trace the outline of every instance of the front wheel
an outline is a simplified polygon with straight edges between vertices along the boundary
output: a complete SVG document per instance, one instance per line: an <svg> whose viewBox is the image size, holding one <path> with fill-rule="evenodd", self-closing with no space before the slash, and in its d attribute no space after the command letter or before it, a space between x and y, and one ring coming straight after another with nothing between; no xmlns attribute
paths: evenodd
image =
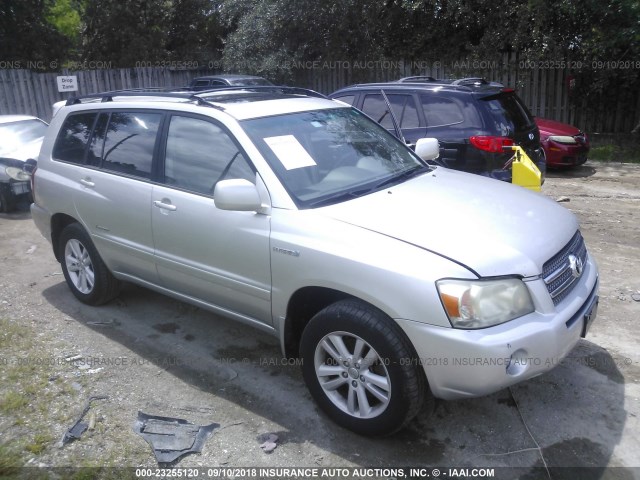
<svg viewBox="0 0 640 480"><path fill-rule="evenodd" d="M117 296L119 289L119 282L113 276L100 257L88 234L81 225L74 223L64 228L61 234L59 247L63 273L69 287L76 298L89 305L100 305L107 302Z"/></svg>
<svg viewBox="0 0 640 480"><path fill-rule="evenodd" d="M301 342L301 353L303 360L303 377L316 402L336 423L357 433L365 435L388 435L402 428L417 414L423 403L426 389L424 375L417 365L413 348L404 333L394 321L374 307L356 300L343 300L327 307L314 316L304 330Z"/></svg>

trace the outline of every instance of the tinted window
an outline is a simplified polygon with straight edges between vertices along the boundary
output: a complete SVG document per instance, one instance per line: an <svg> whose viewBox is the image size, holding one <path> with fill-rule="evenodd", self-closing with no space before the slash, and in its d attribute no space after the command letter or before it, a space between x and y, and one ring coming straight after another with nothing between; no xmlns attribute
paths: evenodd
<svg viewBox="0 0 640 480"><path fill-rule="evenodd" d="M395 116L401 128L415 128L419 127L419 120L415 101L412 95L387 94L387 97L392 107ZM392 117L389 113L385 99L381 94L366 95L363 104L363 111L381 124L385 128L390 129L394 128Z"/></svg>
<svg viewBox="0 0 640 480"><path fill-rule="evenodd" d="M158 130L162 115L157 113L113 112L110 117L107 129L103 155L103 162L102 167L106 169L124 173L148 178L150 174L155 143Z"/></svg>
<svg viewBox="0 0 640 480"><path fill-rule="evenodd" d="M419 127L419 120L415 100L412 95L388 95L389 102L390 102L397 120L400 124L401 128L415 128Z"/></svg>
<svg viewBox="0 0 640 480"><path fill-rule="evenodd" d="M62 126L52 152L53 158L68 162L80 164L84 163L85 150L97 115L94 111L90 113L82 113L69 115L65 120Z"/></svg>
<svg viewBox="0 0 640 480"><path fill-rule="evenodd" d="M207 86L210 84L209 80L199 80L195 82L195 86L199 87L202 86Z"/></svg>
<svg viewBox="0 0 640 480"><path fill-rule="evenodd" d="M464 114L459 104L452 99L447 98L436 95L422 95L421 100L427 125L429 127L447 126L464 122Z"/></svg>
<svg viewBox="0 0 640 480"><path fill-rule="evenodd" d="M104 142L106 134L106 129L109 118L109 113L101 113L96 123L93 134L91 138L87 154L86 164L99 167L101 163L103 152Z"/></svg>
<svg viewBox="0 0 640 480"><path fill-rule="evenodd" d="M353 105L355 99L355 95L347 95L345 96L333 97L334 100L338 100L350 105Z"/></svg>
<svg viewBox="0 0 640 480"><path fill-rule="evenodd" d="M521 102L517 96L513 94L502 94L502 95L490 97L482 99L482 103L486 104L491 115L491 119L495 122L495 126L499 131L501 135L508 135L513 132L525 130L531 127L534 123L531 115Z"/></svg>
<svg viewBox="0 0 640 480"><path fill-rule="evenodd" d="M225 131L216 125L208 121L188 117L172 116L167 141L165 160L165 183L199 193L211 195L217 182L225 178L230 179L243 178L255 183L255 174L243 154Z"/></svg>
<svg viewBox="0 0 640 480"><path fill-rule="evenodd" d="M393 122L385 101L381 94L371 94L365 96L362 108L362 111L384 127L388 129L393 129Z"/></svg>

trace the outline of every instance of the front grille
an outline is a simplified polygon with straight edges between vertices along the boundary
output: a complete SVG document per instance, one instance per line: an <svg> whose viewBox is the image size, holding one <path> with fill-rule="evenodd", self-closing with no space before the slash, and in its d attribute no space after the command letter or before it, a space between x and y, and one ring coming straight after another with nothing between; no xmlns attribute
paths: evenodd
<svg viewBox="0 0 640 480"><path fill-rule="evenodd" d="M574 276L574 272L571 267L570 256L573 255L583 267L586 265L587 255L587 250L582 235L578 231L566 246L560 250L557 254L545 263L543 267L542 277L552 298L554 305L557 305L566 298L575 286L579 277Z"/></svg>

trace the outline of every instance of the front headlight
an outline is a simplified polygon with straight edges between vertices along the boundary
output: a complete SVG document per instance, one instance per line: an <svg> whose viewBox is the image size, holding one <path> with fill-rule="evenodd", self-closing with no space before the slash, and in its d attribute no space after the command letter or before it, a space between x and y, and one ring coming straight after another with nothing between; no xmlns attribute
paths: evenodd
<svg viewBox="0 0 640 480"><path fill-rule="evenodd" d="M30 175L23 171L19 168L15 167L6 167L5 171L8 176L13 179L19 181L29 181L30 179Z"/></svg>
<svg viewBox="0 0 640 480"><path fill-rule="evenodd" d="M458 280L444 279L436 282L441 301L454 328L467 329L478 329L500 324L530 313L534 311L533 303L527 287L522 280L514 278L495 280Z"/></svg>
<svg viewBox="0 0 640 480"><path fill-rule="evenodd" d="M577 144L577 142L575 138L571 136L548 136L549 140L557 143L564 144Z"/></svg>

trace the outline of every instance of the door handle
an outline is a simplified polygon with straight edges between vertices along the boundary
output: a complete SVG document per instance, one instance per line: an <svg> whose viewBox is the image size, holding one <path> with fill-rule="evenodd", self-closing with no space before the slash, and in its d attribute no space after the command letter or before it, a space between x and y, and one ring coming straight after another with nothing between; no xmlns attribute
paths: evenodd
<svg viewBox="0 0 640 480"><path fill-rule="evenodd" d="M158 200L153 202L154 206L158 207L159 208L171 211L175 211L177 210L177 206L170 204L165 203L162 201Z"/></svg>
<svg viewBox="0 0 640 480"><path fill-rule="evenodd" d="M80 179L80 183L86 187L91 188L95 187L95 183L91 181L90 177L88 177Z"/></svg>

